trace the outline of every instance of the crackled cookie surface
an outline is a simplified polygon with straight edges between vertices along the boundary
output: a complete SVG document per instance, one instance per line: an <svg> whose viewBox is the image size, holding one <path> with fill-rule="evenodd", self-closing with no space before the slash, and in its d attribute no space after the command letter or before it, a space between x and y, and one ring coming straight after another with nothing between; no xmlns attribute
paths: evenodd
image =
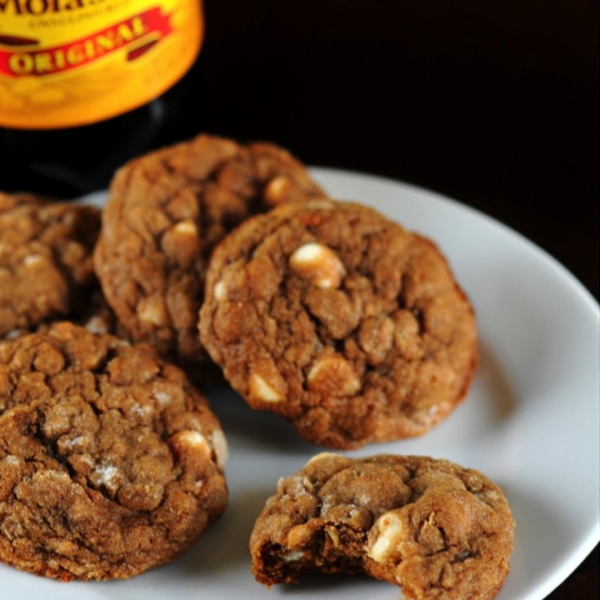
<svg viewBox="0 0 600 600"><path fill-rule="evenodd" d="M34 328L45 319L66 317L85 303L87 294L96 281L93 269L92 254L100 226L100 212L94 207L62 202L51 202L46 199L29 194L0 194L0 339L14 330L26 330Z"/></svg>
<svg viewBox="0 0 600 600"><path fill-rule="evenodd" d="M273 411L286 417L303 437L318 444L336 448L355 448L371 442L399 439L423 434L448 415L466 394L477 364L476 325L473 310L440 251L430 240L409 231L366 206L322 199L300 204L284 205L244 222L216 248L208 269L205 302L200 313L200 337L215 362L223 367L225 377L253 408Z"/></svg>
<svg viewBox="0 0 600 600"><path fill-rule="evenodd" d="M490 600L498 593L509 571L509 560L513 547L514 521L507 501L501 489L481 473L450 462L423 456L378 455L358 460L324 452L316 456L300 471L279 481L276 493L268 500L253 529L250 541L253 574L258 581L267 585L296 582L305 573L312 571L353 573L361 572L400 586L406 600Z"/></svg>
<svg viewBox="0 0 600 600"><path fill-rule="evenodd" d="M156 151L129 162L117 172L111 184L99 241L94 258L96 270L108 302L133 339L153 343L163 355L193 362L205 359L197 332L198 311L202 302L206 264L213 247L231 229L251 214L264 211L282 202L295 201L324 193L311 179L303 165L286 151L271 144L258 142L242 145L234 141L208 135L200 135L192 140Z"/></svg>
<svg viewBox="0 0 600 600"><path fill-rule="evenodd" d="M180 369L163 361L149 344L131 345L110 335L94 333L65 321L50 328L48 332L27 335L0 345L0 560L23 570L64 580L127 578L173 560L189 549L206 527L226 509L227 489L223 471L228 449L220 425L204 397L189 383Z"/></svg>

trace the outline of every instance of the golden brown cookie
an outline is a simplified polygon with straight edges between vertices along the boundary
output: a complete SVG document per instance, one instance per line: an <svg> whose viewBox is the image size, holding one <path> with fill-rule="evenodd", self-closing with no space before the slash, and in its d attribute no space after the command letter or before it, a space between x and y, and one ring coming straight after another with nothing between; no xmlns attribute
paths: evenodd
<svg viewBox="0 0 600 600"><path fill-rule="evenodd" d="M28 194L0 194L0 339L10 335L13 330L30 330L46 319L66 317L86 304L88 292L96 282L92 261L92 253L100 226L100 211L94 207L64 202L53 202Z"/></svg>
<svg viewBox="0 0 600 600"><path fill-rule="evenodd" d="M210 409L206 398L190 384L180 369L163 361L149 344L131 345L111 335L97 334L65 321L50 328L48 332L27 335L0 345L0 560L23 570L64 580L127 578L169 562L186 552L205 530L227 507L227 488L223 470L228 450L219 422Z"/></svg>
<svg viewBox="0 0 600 600"><path fill-rule="evenodd" d="M514 522L509 505L501 489L480 472L462 467L449 461L422 456L381 455L358 459L323 453L315 457L300 471L279 481L276 493L268 500L253 529L250 540L253 573L259 582L267 585L296 582L307 572L344 573L364 572L368 575L401 586L404 597L408 600L489 600L496 596L509 572L509 558L513 549Z"/></svg>
<svg viewBox="0 0 600 600"><path fill-rule="evenodd" d="M282 206L246 221L228 235L215 250L208 269L205 302L200 313L201 340L234 389L255 409L274 411L288 419L301 435L316 444L343 449L359 447L367 443L394 440L423 434L446 417L466 395L477 364L477 338L474 312L467 298L455 280L446 259L432 241L408 230L364 205L322 199Z"/></svg>
<svg viewBox="0 0 600 600"><path fill-rule="evenodd" d="M239 144L232 140L201 134L192 140L150 153L128 163L117 172L111 184L108 201L103 214L102 229L94 257L96 271L108 302L133 339L153 343L164 356L174 357L178 362L193 363L205 359L197 333L198 311L202 301L206 266L210 252L229 230L252 214L264 211L279 203L300 200L323 193L301 163L284 150L268 143Z"/></svg>

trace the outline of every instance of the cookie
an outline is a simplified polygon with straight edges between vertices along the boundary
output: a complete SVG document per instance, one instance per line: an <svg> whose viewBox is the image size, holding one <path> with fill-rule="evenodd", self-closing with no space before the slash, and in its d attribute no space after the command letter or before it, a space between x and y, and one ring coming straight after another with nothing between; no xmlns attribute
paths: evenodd
<svg viewBox="0 0 600 600"><path fill-rule="evenodd" d="M209 254L226 233L250 215L267 209L279 203L297 201L323 193L301 164L286 151L268 143L239 144L235 141L208 135L201 135L189 141L155 151L127 163L116 174L111 183L99 240L94 256L95 267L107 301L133 340L152 343L163 356L171 357L181 364L201 362L207 358L201 347L197 331L198 311L202 303L205 272Z"/></svg>
<svg viewBox="0 0 600 600"><path fill-rule="evenodd" d="M228 448L222 431L204 396L193 387L179 368L163 361L149 344L131 345L111 335L97 334L65 321L50 328L48 332L27 335L0 345L0 560L20 569L60 580L128 578L181 557L226 508L228 495L224 469Z"/></svg>
<svg viewBox="0 0 600 600"><path fill-rule="evenodd" d="M45 199L28 194L0 194L0 338L5 337L15 330L30 330L47 319L65 317L85 305L89 291L96 282L92 260L92 253L100 227L100 213L97 208L65 202L50 202Z"/></svg>
<svg viewBox="0 0 600 600"><path fill-rule="evenodd" d="M365 444L422 435L445 418L465 397L477 366L477 336L475 316L471 304L455 280L445 257L431 240L407 230L376 211L360 204L325 200L281 206L244 222L216 248L207 271L206 298L200 313L200 339L233 388L255 409L274 411L288 419L303 437L319 445L341 449L357 448Z"/></svg>
<svg viewBox="0 0 600 600"><path fill-rule="evenodd" d="M256 521L250 540L253 573L257 581L266 585L296 582L308 571L362 573L401 586L405 600L491 600L498 593L509 571L509 558L513 550L514 522L509 505L501 489L480 472L460 466L449 461L422 456L381 455L358 459L323 453L311 459L305 467L293 475L279 481L276 494L269 499Z"/></svg>

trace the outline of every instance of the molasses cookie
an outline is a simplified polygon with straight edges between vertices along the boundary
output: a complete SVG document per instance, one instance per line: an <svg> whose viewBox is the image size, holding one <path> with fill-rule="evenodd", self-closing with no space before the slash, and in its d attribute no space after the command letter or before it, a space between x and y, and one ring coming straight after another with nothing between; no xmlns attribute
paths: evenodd
<svg viewBox="0 0 600 600"><path fill-rule="evenodd" d="M253 529L250 540L253 573L259 582L267 585L296 582L308 571L362 573L400 586L406 600L490 600L496 596L509 572L509 558L513 549L514 521L507 501L501 489L481 473L452 463L423 456L404 456L382 455L358 459L325 453L315 456L300 472L279 481L276 494L269 498Z"/></svg>
<svg viewBox="0 0 600 600"><path fill-rule="evenodd" d="M127 578L169 562L186 552L205 530L227 507L227 488L223 472L228 449L220 425L204 396L193 387L180 369L162 360L149 344L131 345L111 335L97 334L65 321L50 328L47 333L30 334L0 345L0 560L25 571L63 580Z"/></svg>
<svg viewBox="0 0 600 600"><path fill-rule="evenodd" d="M111 183L99 241L94 255L95 267L108 302L133 340L151 342L163 356L174 357L180 364L201 362L206 356L201 347L197 331L198 312L203 298L205 270L210 252L228 231L252 214L264 211L280 203L300 200L323 193L311 179L303 165L286 151L268 143L239 144L234 141L208 135L201 135L189 141L161 149L131 161L119 170Z"/></svg>
<svg viewBox="0 0 600 600"><path fill-rule="evenodd" d="M243 222L215 249L207 274L206 297L200 315L201 340L215 362L223 367L224 376L254 409L271 410L287 418L302 436L316 444L343 449L356 448L365 444L422 435L447 416L466 395L477 364L476 322L471 304L455 280L446 259L431 240L407 230L372 209L359 204L320 199L300 204L284 205Z"/></svg>
<svg viewBox="0 0 600 600"><path fill-rule="evenodd" d="M14 330L30 330L46 319L66 317L83 306L87 301L87 293L96 282L92 261L92 253L100 227L100 211L94 207L64 202L53 202L28 194L0 194L0 340Z"/></svg>

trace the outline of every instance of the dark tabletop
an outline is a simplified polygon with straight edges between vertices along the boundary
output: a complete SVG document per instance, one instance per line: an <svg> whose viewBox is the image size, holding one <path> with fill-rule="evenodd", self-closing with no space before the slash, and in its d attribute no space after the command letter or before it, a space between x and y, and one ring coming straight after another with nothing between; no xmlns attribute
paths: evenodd
<svg viewBox="0 0 600 600"><path fill-rule="evenodd" d="M207 33L198 77L204 85L204 99L190 125L243 139L263 138L282 144L308 164L370 172L409 182L441 192L490 215L522 233L560 261L598 298L598 46L597 3L588 0L505 0L501 2L422 0L385 1L307 0L302 2L210 0L206 2Z"/></svg>
<svg viewBox="0 0 600 600"><path fill-rule="evenodd" d="M204 99L190 124L239 139L267 139L283 145L308 164L369 172L417 184L459 200L499 220L526 236L561 262L598 298L598 5L590 0L505 0L501 2L422 0L385 1L305 0L301 3L277 0L210 0L206 1L207 35L197 76L204 86ZM548 599L552 600L594 600L600 596L598 548Z"/></svg>

